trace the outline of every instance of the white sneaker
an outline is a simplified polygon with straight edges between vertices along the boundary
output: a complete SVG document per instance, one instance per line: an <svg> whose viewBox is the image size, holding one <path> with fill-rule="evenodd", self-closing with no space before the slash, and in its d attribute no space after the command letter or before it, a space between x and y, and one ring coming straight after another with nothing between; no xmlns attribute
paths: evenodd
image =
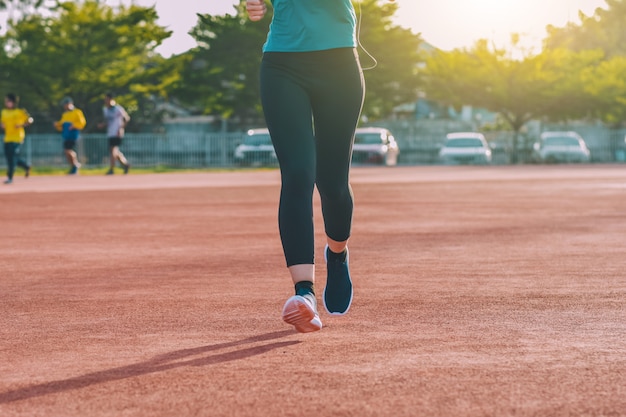
<svg viewBox="0 0 626 417"><path fill-rule="evenodd" d="M315 302L309 299L313 297L307 297L296 295L294 295L287 300L283 308L282 315L283 321L294 326L298 332L304 333L316 331L320 330L322 327L322 323L318 314Z"/></svg>

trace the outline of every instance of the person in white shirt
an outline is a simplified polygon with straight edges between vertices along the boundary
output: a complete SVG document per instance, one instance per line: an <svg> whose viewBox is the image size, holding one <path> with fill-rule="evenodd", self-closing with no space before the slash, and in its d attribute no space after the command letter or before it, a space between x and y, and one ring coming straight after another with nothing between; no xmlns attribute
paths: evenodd
<svg viewBox="0 0 626 417"><path fill-rule="evenodd" d="M120 149L124 137L125 127L130 120L130 117L124 108L116 102L112 93L106 93L104 99L103 115L105 121L100 124L100 128L106 126L110 155L110 167L106 174L113 175L116 162L119 161L123 168L125 174L127 174L131 166Z"/></svg>

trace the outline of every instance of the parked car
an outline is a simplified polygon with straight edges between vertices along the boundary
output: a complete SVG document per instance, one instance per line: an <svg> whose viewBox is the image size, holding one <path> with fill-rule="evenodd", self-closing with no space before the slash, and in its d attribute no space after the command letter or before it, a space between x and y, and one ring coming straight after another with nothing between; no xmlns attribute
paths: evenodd
<svg viewBox="0 0 626 417"><path fill-rule="evenodd" d="M483 134L474 132L457 132L447 134L445 143L439 152L439 158L442 163L447 164L490 164L492 160L492 151Z"/></svg>
<svg viewBox="0 0 626 417"><path fill-rule="evenodd" d="M397 165L400 151L399 147L394 137L388 129L376 127L365 127L356 129L353 150L352 162L357 163L367 163L380 164L388 166L393 166Z"/></svg>
<svg viewBox="0 0 626 417"><path fill-rule="evenodd" d="M243 166L273 166L277 164L277 157L267 128L253 129L248 131L244 141L235 148L234 155L234 161L236 165Z"/></svg>
<svg viewBox="0 0 626 417"><path fill-rule="evenodd" d="M564 162L575 162L582 163L590 161L590 151L582 137L574 131L566 131L564 132L545 132L541 134L539 142L535 143L533 148L535 156L535 160L539 162L555 163Z"/></svg>

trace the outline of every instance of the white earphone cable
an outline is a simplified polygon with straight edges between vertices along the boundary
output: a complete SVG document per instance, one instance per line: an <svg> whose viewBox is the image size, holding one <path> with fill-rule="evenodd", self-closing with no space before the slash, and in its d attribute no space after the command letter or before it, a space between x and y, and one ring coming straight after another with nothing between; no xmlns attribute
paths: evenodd
<svg viewBox="0 0 626 417"><path fill-rule="evenodd" d="M362 44L360 38L362 15L361 0L358 0L358 5L357 26L356 31L357 43L363 52L371 59L373 63L371 66L362 68L363 71L374 69L378 63L375 57L371 54L367 50Z"/></svg>

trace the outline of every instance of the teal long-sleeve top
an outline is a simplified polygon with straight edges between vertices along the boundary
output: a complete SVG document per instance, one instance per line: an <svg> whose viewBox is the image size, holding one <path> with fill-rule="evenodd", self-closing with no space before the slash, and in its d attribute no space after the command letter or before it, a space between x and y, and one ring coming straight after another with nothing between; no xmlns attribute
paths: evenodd
<svg viewBox="0 0 626 417"><path fill-rule="evenodd" d="M263 47L263 52L306 52L348 47L356 47L356 14L350 0L272 0L272 5L274 9L273 16L266 42Z"/></svg>

